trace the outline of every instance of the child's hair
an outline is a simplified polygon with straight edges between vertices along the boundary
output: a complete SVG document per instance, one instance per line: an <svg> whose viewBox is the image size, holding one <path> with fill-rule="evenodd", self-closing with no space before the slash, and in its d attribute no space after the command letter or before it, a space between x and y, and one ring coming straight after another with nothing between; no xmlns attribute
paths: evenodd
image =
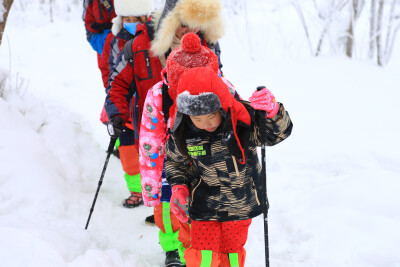
<svg viewBox="0 0 400 267"><path fill-rule="evenodd" d="M185 114L182 118L181 124L179 126L176 131L176 143L178 151L187 159L191 160L191 158L188 153L187 145L186 141L185 124L186 126L189 119L190 118L186 115Z"/></svg>

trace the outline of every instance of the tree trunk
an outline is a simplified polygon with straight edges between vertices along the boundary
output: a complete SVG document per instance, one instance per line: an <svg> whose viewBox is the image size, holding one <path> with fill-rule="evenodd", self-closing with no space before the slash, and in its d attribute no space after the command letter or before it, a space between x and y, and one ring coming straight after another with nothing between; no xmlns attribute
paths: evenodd
<svg viewBox="0 0 400 267"><path fill-rule="evenodd" d="M358 0L353 0L352 2L350 16L349 25L347 30L346 45L346 56L349 56L347 57L352 58L353 52L354 31L355 15L356 11L354 2Z"/></svg>
<svg viewBox="0 0 400 267"><path fill-rule="evenodd" d="M9 12L14 0L4 0L4 7L6 11L5 12L2 19L3 19L0 23L0 47L1 45L3 34L7 20L7 18L9 14Z"/></svg>
<svg viewBox="0 0 400 267"><path fill-rule="evenodd" d="M306 36L309 46L311 54L312 55L316 53L313 53L313 51L310 36L308 30L308 29L303 12L300 5L299 4L297 0L296 1L292 1L292 5L295 7L296 11L299 16L300 19Z"/></svg>
<svg viewBox="0 0 400 267"><path fill-rule="evenodd" d="M370 40L369 47L369 56L372 60L374 58L376 45L376 0L371 0L370 20L370 32L369 36Z"/></svg>
<svg viewBox="0 0 400 267"><path fill-rule="evenodd" d="M395 37L391 34L396 34L392 32L392 28L394 23L395 14L396 0L392 0L391 6L390 9L390 14L387 31L385 48L384 52L384 56L385 64L388 62L391 52L392 49L391 44L391 39Z"/></svg>
<svg viewBox="0 0 400 267"><path fill-rule="evenodd" d="M351 58L353 56L354 38L354 32L355 24L359 17L362 11L364 4L364 0L351 0L351 5L350 20L347 32L346 45L346 55Z"/></svg>
<svg viewBox="0 0 400 267"><path fill-rule="evenodd" d="M379 0L377 18L377 25L376 30L377 34L376 35L377 55L377 62L379 66L383 66L384 64L383 54L382 33L382 25L384 6L384 0Z"/></svg>

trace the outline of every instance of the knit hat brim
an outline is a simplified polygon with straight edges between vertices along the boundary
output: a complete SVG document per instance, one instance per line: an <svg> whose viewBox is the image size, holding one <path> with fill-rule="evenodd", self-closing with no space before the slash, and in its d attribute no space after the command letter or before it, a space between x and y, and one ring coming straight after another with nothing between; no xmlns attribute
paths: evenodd
<svg viewBox="0 0 400 267"><path fill-rule="evenodd" d="M251 125L251 118L249 113L243 104L236 100L229 90L228 86L224 83L220 77L208 67L200 67L187 70L181 75L176 92L177 94L176 106L174 109L176 115L178 110L178 105L182 105L179 97L183 94L188 94L199 97L209 94L217 96L219 100L222 109L230 115L229 123L231 124L231 137L235 139L238 146L238 150L240 153L238 160L243 165L245 161L245 151L242 146L236 129L239 121L247 125ZM210 110L216 107L212 102L203 102L201 106L196 107L196 108L200 109L209 105L213 107L204 111L196 111L198 114L211 113ZM175 126L174 117L170 116L171 125ZM190 111L195 110L195 107L189 106Z"/></svg>
<svg viewBox="0 0 400 267"><path fill-rule="evenodd" d="M205 93L198 95L192 95L187 91L186 91L178 95L177 100L177 112L175 116L174 124L171 130L173 133L178 128L182 120L183 115L195 116L199 116L203 115L210 114L218 110L222 107L218 96L212 93Z"/></svg>

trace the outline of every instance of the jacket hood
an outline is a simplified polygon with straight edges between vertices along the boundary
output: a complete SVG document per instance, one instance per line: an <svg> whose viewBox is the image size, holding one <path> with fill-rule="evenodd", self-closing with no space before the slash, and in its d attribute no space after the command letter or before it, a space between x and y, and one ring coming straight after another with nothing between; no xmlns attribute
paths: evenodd
<svg viewBox="0 0 400 267"><path fill-rule="evenodd" d="M169 1L167 0L163 10L153 13L154 26L156 31L154 41L153 39L151 49L154 55L161 56L165 54L169 49L172 43L176 30L183 24L193 28L199 28L205 39L209 43L215 43L223 36L225 28L221 14L221 5L219 0L189 0Z"/></svg>

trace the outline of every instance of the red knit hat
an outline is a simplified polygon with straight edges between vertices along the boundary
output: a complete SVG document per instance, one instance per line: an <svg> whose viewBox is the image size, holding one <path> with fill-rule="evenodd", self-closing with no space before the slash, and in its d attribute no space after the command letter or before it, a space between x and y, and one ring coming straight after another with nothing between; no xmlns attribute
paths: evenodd
<svg viewBox="0 0 400 267"><path fill-rule="evenodd" d="M201 41L199 37L194 33L187 33L182 39L180 47L172 51L167 60L166 64L166 68L168 80L171 89L176 90L177 84L182 73L186 70L191 68L200 67L209 67L216 73L218 73L219 67L218 59L217 55L213 52L207 47L201 45ZM172 92L171 96L174 100L175 98Z"/></svg>
<svg viewBox="0 0 400 267"><path fill-rule="evenodd" d="M178 127L182 119L183 114L194 116L209 114L221 108L227 113L230 112L233 133L236 139L242 154L242 164L245 160L245 154L236 132L237 121L241 121L247 125L251 125L251 119L249 113L242 103L238 102L234 97L227 86L217 74L207 67L200 67L187 70L181 76L176 93L177 93L176 104L173 111L173 116L171 118L172 132L174 132Z"/></svg>

